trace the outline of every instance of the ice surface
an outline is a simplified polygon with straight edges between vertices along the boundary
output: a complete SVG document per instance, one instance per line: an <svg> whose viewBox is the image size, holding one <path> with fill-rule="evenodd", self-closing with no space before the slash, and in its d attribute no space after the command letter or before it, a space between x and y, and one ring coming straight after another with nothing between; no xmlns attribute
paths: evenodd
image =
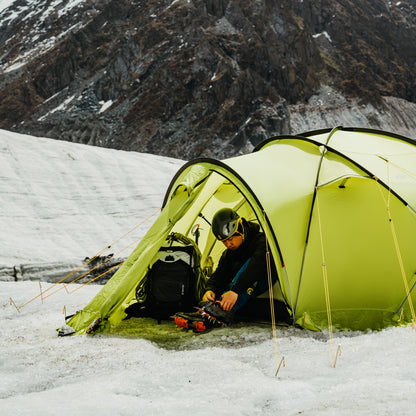
<svg viewBox="0 0 416 416"><path fill-rule="evenodd" d="M198 335L176 328L171 321L158 326L150 319L124 321L109 334L92 336L71 336L59 338L56 329L64 325L64 313L70 314L84 307L101 287L91 284L69 294L61 287L42 282L42 289L54 294L42 300L40 296L17 312L17 308L39 295L39 282L0 282L0 415L60 416L105 415L190 415L279 415L336 416L413 415L416 380L415 346L416 332L409 327L387 329L379 332L335 334L334 349L340 344L342 353L333 369L329 335L289 327L277 329L277 356L269 325L234 326ZM96 148L14 134L0 130L0 175L1 263L64 260L91 252L123 234L159 207L167 184L182 162L154 156ZM276 366L284 355L286 364L275 377Z"/></svg>
<svg viewBox="0 0 416 416"><path fill-rule="evenodd" d="M216 329L206 334L194 335L165 322L161 327L149 322L140 330L142 337L128 335L123 331L106 335L57 337L56 329L64 323L63 306L69 314L83 307L100 288L91 284L72 294L61 291L42 302L40 298L18 311L10 303L10 296L19 306L40 291L36 282L0 282L0 407L2 415L184 415L333 415L341 416L360 415L414 415L413 393L416 386L415 342L416 332L409 328L391 328L379 332L339 334L335 336L335 345L341 344L342 354L338 359L336 368L332 368L331 347L327 335L293 328L278 328L278 354L277 361L270 328L266 326L240 326ZM286 364L275 378L276 363L283 355Z"/></svg>
<svg viewBox="0 0 416 416"><path fill-rule="evenodd" d="M137 225L141 225L111 249L115 254L144 235L156 217L161 206L166 189L173 176L184 162L179 160L131 152L119 151L18 134L0 130L0 221L1 225L0 236L2 244L0 252L0 265L12 266L19 263L67 262L93 255L114 242ZM126 257L130 252L123 251L120 255Z"/></svg>

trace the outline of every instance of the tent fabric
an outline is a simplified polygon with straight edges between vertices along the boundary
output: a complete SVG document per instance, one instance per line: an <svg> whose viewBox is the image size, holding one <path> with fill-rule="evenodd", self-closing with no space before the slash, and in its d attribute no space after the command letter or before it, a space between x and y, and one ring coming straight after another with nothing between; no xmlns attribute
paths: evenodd
<svg viewBox="0 0 416 416"><path fill-rule="evenodd" d="M328 324L327 304L329 298L332 323L338 329L376 329L407 322L414 318L413 305L415 300L416 264L415 242L416 234L416 149L414 141L394 134L372 130L342 127L331 130L317 131L295 136L283 136L272 138L259 145L253 153L224 160L198 159L185 164L174 177L167 191L162 212L149 231L120 269L88 305L67 323L81 334L96 319L101 319L101 331L118 323L125 316L124 309L134 301L135 288L144 276L148 265L168 234L173 231L189 236L194 226L199 224L201 232L198 244L202 254L202 264L212 262L216 265L224 247L212 235L209 224L215 212L222 207L230 207L249 220L258 221L266 236L279 278L273 289L274 296L285 302L295 324L314 330L326 328ZM323 277L325 272L327 276L327 286Z"/></svg>

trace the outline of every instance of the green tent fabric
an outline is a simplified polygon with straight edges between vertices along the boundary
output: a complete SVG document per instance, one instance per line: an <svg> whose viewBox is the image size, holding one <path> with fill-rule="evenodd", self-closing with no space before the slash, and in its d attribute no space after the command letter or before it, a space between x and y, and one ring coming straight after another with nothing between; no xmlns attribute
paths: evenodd
<svg viewBox="0 0 416 416"><path fill-rule="evenodd" d="M224 247L213 237L208 223L219 208L230 207L249 220L257 221L265 233L279 278L273 288L274 297L286 303L294 324L313 330L327 328L330 322L334 328L355 330L374 329L410 322L414 319L416 272L416 148L414 140L390 133L365 129L339 127L334 129L310 132L297 136L278 136L263 142L250 154L219 161L211 159L198 159L185 164L174 177L167 191L161 213L145 237L113 277L87 306L67 323L79 333L84 333L92 321L100 322L99 329L104 331L124 319L126 307L135 301L135 288L145 275L147 267L169 233L173 231L189 236L193 227L199 223L201 232L198 244L202 254L202 264L211 260L216 264Z"/></svg>

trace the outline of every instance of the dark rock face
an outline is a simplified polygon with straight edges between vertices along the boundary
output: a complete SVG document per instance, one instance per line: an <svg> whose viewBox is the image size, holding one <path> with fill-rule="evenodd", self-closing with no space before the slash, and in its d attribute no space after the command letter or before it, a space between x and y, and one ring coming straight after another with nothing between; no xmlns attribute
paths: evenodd
<svg viewBox="0 0 416 416"><path fill-rule="evenodd" d="M256 144L273 135L291 133L289 106L307 102L325 84L344 96L380 107L384 105L383 96L393 96L412 102L416 101L415 69L416 55L416 13L414 0L407 0L391 4L382 0L343 1L315 0L160 0L156 1L112 0L89 0L79 3L33 0L29 2L18 0L0 14L0 128L64 140L188 159L204 156L222 158L251 150Z"/></svg>

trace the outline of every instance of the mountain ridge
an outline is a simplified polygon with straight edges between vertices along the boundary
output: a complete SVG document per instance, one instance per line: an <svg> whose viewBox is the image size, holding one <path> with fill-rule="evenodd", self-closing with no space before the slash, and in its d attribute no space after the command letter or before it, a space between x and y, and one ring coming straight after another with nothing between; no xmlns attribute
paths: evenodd
<svg viewBox="0 0 416 416"><path fill-rule="evenodd" d="M416 13L414 0L393 3L381 0L364 0L357 5L353 1L303 0L294 1L260 0L177 0L173 1L91 0L64 2L60 0L16 0L0 12L0 127L17 132L119 149L140 151L185 159L204 157L224 158L252 150L262 140L278 134L298 134L302 131L355 122L357 126L384 129L406 135L414 135L416 125L414 63L416 59Z"/></svg>

